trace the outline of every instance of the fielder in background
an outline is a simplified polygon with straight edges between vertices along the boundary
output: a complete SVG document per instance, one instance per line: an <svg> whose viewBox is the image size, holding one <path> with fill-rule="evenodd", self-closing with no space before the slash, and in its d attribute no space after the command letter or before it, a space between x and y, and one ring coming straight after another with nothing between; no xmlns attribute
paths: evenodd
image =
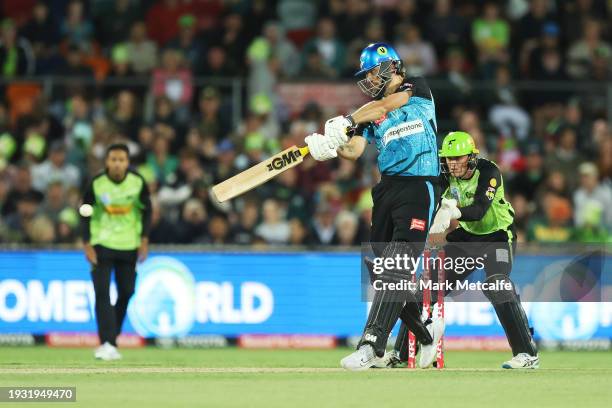
<svg viewBox="0 0 612 408"><path fill-rule="evenodd" d="M423 250L439 193L439 163L436 134L435 104L430 90L424 78L407 78L401 59L395 50L385 43L375 43L367 46L361 53L360 70L356 75L364 77L358 83L359 88L374 100L349 115L332 118L325 123L325 135L315 134L307 136L305 140L313 157L321 162L339 156L351 160L358 160L368 143L374 143L378 151L378 166L383 179L371 190L374 204L371 231L371 242L387 244L374 249L377 256L394 258L400 256L419 257ZM439 319L426 326L421 320L418 302L411 291L377 290L374 295L368 319L357 350L340 361L343 368L350 370L363 370L375 365L384 354L389 334L400 315L422 344L420 365L430 365L435 357L435 346L444 328L443 320ZM385 270L381 277L387 284L396 284L411 278L408 271ZM354 129L353 138L348 138L347 129Z"/></svg>
<svg viewBox="0 0 612 408"><path fill-rule="evenodd" d="M429 234L437 234L446 232L450 225L451 220L458 220L459 226L446 234L445 254L447 258L462 257L483 257L486 276L486 282L494 283L500 281L511 282L509 277L511 272L516 245L516 234L514 226L514 211L510 203L505 199L503 179L498 167L494 162L478 157L478 150L470 134L463 132L451 132L444 138L440 153L443 175L443 191L441 207L437 213ZM513 353L513 358L503 363L502 367L508 369L536 369L539 365L537 350L525 312L513 284L510 289L488 290L484 293L492 304L503 328ZM457 282L466 279L473 270L468 270L461 274L450 270L446 272L446 281L454 286Z"/></svg>
<svg viewBox="0 0 612 408"><path fill-rule="evenodd" d="M151 206L148 188L143 178L138 174L129 170L129 150L126 144L115 144L108 147L105 160L106 170L93 178L83 197L83 204L81 208L83 241L86 256L92 267L91 272L95 293L95 312L101 346L95 350L95 358L105 360L114 360L122 358L117 349L116 340L121 331L129 300L134 293L136 276L136 260L145 261L148 250L148 236L151 214ZM115 306L111 305L109 288L113 269L114 269L118 295Z"/></svg>

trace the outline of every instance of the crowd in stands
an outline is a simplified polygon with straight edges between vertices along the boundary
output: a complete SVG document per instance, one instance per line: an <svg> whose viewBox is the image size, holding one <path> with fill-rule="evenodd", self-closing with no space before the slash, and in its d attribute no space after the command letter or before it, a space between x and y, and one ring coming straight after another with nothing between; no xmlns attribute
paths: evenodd
<svg viewBox="0 0 612 408"><path fill-rule="evenodd" d="M503 171L506 194L515 209L519 241L543 243L612 241L612 134L610 112L612 80L612 2L604 0L517 0L495 1L441 0L90 0L3 0L0 13L0 243L71 244L79 243L79 205L85 184L104 167L105 147L116 141L128 142L133 166L147 180L153 199L151 243L274 245L357 245L368 240L372 201L369 191L379 178L373 145L358 162L339 160L317 163L311 159L241 198L221 204L210 198L210 187L288 146L301 145L306 134L322 129L325 120L340 113L321 103L307 103L301 112L290 112L276 92L279 83L295 81L354 83L361 49L370 42L385 41L396 47L410 74L428 78L436 103L441 138L449 130L466 130L477 140L482 156L496 161ZM232 85L233 78L241 79L240 99L245 102L238 107Z"/></svg>

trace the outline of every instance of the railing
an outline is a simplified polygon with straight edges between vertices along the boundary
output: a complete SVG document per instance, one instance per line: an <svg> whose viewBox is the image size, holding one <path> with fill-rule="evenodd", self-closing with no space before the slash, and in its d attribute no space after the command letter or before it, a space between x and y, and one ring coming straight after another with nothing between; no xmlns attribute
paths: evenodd
<svg viewBox="0 0 612 408"><path fill-rule="evenodd" d="M511 83L512 88L519 93L528 101L529 96L541 92L565 94L592 99L596 97L605 101L605 111L608 118L612 118L612 82L580 81L544 81L518 80ZM21 77L17 79L0 78L0 87L17 83L37 83L42 86L43 94L52 101L59 88L72 86L77 82L83 85L100 90L110 86L142 87L143 91L147 92L151 84L150 77L137 77L127 80L120 78L107 78L101 81L90 78L82 78L45 76L43 77ZM231 104L232 124L237 125L243 117L243 110L246 105L244 100L246 93L246 80L242 78L194 77L193 85L197 90L210 85L217 87L227 102ZM454 89L448 81L439 79L427 79L439 106L446 102L439 94ZM473 80L469 82L473 94L478 96L483 92L489 92L495 89L494 81ZM325 83L327 89L333 89L332 85L346 85L355 83L348 80L319 80L315 81L295 81L291 83ZM439 116L439 122L445 123L449 118ZM475 98L474 103L481 102L479 98ZM325 102L332 105L334 100ZM300 98L300 94L291 97Z"/></svg>

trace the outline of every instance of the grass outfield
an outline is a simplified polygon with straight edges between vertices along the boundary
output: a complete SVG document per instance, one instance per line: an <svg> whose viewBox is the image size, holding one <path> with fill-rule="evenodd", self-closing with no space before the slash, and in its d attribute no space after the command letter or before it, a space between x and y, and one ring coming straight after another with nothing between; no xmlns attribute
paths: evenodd
<svg viewBox="0 0 612 408"><path fill-rule="evenodd" d="M608 407L612 401L612 354L608 352L541 352L541 369L532 371L510 371L497 368L509 355L496 352L447 352L446 357L447 370L372 370L356 373L338 370L338 361L350 350L342 349L321 351L216 349L200 350L146 348L122 351L124 358L121 362L96 362L90 349L68 349L0 347L0 386L77 386L77 403L52 403L53 407L180 407L369 407L488 407Z"/></svg>

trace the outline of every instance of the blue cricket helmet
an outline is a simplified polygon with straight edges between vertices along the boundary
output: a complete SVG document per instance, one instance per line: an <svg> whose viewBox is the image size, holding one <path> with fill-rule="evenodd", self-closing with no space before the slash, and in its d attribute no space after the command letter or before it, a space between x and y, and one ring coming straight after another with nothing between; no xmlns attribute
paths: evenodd
<svg viewBox="0 0 612 408"><path fill-rule="evenodd" d="M363 74L386 61L396 61L401 62L401 59L395 49L386 43L379 42L377 43L372 43L363 49L360 56L360 70L354 76L358 76Z"/></svg>

